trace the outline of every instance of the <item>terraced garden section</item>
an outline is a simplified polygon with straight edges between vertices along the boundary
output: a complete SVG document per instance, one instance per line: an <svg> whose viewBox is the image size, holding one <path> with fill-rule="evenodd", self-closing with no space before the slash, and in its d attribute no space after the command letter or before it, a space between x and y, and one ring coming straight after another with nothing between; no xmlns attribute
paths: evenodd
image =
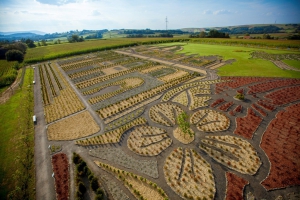
<svg viewBox="0 0 300 200"><path fill-rule="evenodd" d="M82 112L74 115L49 125L48 126L47 130L48 140L72 140L88 136L96 133L100 131L100 128L88 111L84 111Z"/></svg>
<svg viewBox="0 0 300 200"><path fill-rule="evenodd" d="M271 164L270 172L265 180L263 180L261 184L268 190L273 190L279 188L285 188L291 186L300 184L300 164L299 162L300 158L300 154L298 150L300 146L299 135L299 126L298 126L300 119L300 103L287 107L284 111L277 112L276 118L271 121L263 135L262 140L260 145L267 155Z"/></svg>

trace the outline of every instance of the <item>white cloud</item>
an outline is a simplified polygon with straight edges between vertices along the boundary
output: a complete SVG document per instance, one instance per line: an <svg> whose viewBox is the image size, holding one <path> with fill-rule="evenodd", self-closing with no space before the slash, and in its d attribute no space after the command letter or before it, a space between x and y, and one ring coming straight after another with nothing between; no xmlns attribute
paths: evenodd
<svg viewBox="0 0 300 200"><path fill-rule="evenodd" d="M213 14L216 15L225 14L229 14L234 13L232 11L228 10L216 10L218 11L214 11Z"/></svg>
<svg viewBox="0 0 300 200"><path fill-rule="evenodd" d="M97 10L93 10L92 15L93 16L98 16L102 14Z"/></svg>
<svg viewBox="0 0 300 200"><path fill-rule="evenodd" d="M203 11L204 16L205 15L208 15L214 13L210 10L207 10Z"/></svg>

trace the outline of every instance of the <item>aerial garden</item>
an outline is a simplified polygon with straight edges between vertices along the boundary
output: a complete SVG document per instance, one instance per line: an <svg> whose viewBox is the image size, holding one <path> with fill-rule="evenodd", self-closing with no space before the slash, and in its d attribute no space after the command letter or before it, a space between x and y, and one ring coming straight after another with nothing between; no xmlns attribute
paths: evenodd
<svg viewBox="0 0 300 200"><path fill-rule="evenodd" d="M235 46L219 41L200 41L195 41L154 45L139 45L135 43L124 43L125 47L116 51L103 48L96 52L43 62L32 65L35 79L34 95L41 100L35 102L35 107L40 108L40 112L36 113L39 121L35 126L36 134L44 134L46 142L42 144L50 149L44 156L49 159L51 173L45 175L51 182L56 199L183 199L299 199L300 181L300 155L299 151L300 117L300 74L297 64L300 59L299 52L290 50L260 49L254 44L247 44ZM199 73L199 69L204 70L206 74ZM58 147L52 151L52 147Z"/></svg>

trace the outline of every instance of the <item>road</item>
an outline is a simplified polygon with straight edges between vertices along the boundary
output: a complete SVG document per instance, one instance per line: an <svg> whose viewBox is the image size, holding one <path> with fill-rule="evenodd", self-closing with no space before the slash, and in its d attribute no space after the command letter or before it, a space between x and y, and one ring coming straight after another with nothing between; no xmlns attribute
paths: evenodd
<svg viewBox="0 0 300 200"><path fill-rule="evenodd" d="M34 77L35 82L34 91L34 113L37 118L37 122L35 126L35 144L34 148L35 154L36 184L36 199L51 200L56 199L55 193L54 180L52 177L52 173L51 156L49 152L48 145L48 141L46 133L46 125L44 117L43 103L42 102L41 85L39 75L38 66L35 66Z"/></svg>

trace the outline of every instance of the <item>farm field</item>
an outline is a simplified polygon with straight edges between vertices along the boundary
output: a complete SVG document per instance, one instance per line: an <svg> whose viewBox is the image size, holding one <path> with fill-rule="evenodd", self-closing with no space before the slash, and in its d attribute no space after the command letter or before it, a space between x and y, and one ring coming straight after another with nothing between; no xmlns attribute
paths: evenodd
<svg viewBox="0 0 300 200"><path fill-rule="evenodd" d="M59 173L63 173L59 180L65 180L64 191L56 190L57 196L66 194L67 189L71 199L76 197L78 189L74 182L73 172L66 170L66 162L74 159L73 152L78 153L86 161L77 167L83 169L86 164L96 177L105 195L112 199L119 199L120 195L126 199L150 199L154 196L159 199L242 199L246 196L252 196L257 199L296 198L299 194L300 154L296 149L300 147L299 139L300 79L277 76L276 70L271 72L269 76L255 76L255 72L247 76L217 76L216 72L237 62L246 63L247 58L254 66L256 58L248 59L249 52L225 52L227 47L217 51L215 47L200 55L182 54L189 49L198 51L203 44L190 44L182 46L142 46L123 48L116 51L103 51L81 56L71 57L36 65L35 74L38 78L35 89L35 95L44 100L36 102L35 106L40 108L36 129L40 131L35 134L43 134L45 145L61 145L61 150L47 158L52 159L52 167ZM59 114L61 109L56 110L57 116L50 121L47 116L47 107L55 111L51 104L58 108L65 107L68 114ZM70 100L54 100L64 95L64 89L74 96ZM280 69L269 61L257 59L257 63L270 62L278 71L285 72L290 70ZM56 156L62 156L62 167L55 165ZM273 53L279 54L291 52L269 50L268 54ZM59 181L50 184L54 193ZM81 110L73 109L72 105L82 105ZM196 72L199 68L206 71L206 75ZM43 192L37 188L37 197ZM51 173L43 176L51 178ZM231 51L237 47L228 47ZM227 62L235 58L236 62ZM41 165L39 170L47 166Z"/></svg>
<svg viewBox="0 0 300 200"><path fill-rule="evenodd" d="M164 38L115 38L111 39L92 40L83 42L73 43L64 43L62 44L45 46L29 49L25 56L25 63L33 63L45 61L52 59L62 58L64 57L76 55L93 52L100 51L107 49L118 48L126 46L131 46L143 43L151 43L181 40L182 39Z"/></svg>

